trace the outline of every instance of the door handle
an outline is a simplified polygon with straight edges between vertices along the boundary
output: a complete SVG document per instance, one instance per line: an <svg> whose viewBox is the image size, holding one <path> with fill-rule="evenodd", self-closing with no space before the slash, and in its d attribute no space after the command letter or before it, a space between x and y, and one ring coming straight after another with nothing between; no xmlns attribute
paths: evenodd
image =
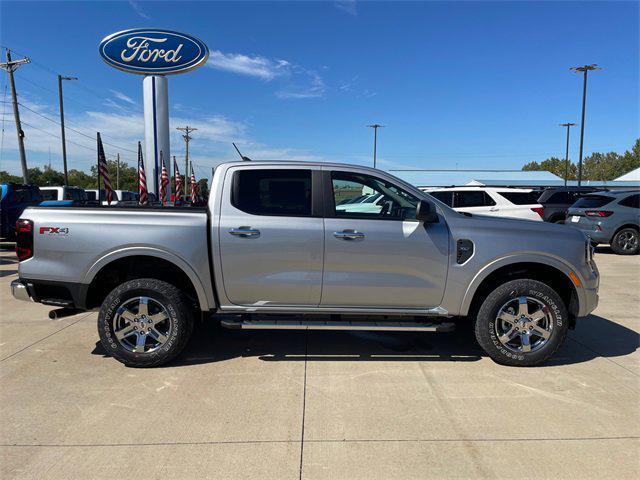
<svg viewBox="0 0 640 480"><path fill-rule="evenodd" d="M492 208L491 207L489 211L494 212L499 211L499 208L495 207Z"/></svg>
<svg viewBox="0 0 640 480"><path fill-rule="evenodd" d="M245 238L256 238L260 236L260 231L256 229L252 229L249 227L241 227L237 228L233 228L229 230L229 234L240 237Z"/></svg>
<svg viewBox="0 0 640 480"><path fill-rule="evenodd" d="M334 237L341 239L350 241L351 240L360 240L364 239L365 235L363 233L355 231L356 230L344 230L342 231L333 233Z"/></svg>

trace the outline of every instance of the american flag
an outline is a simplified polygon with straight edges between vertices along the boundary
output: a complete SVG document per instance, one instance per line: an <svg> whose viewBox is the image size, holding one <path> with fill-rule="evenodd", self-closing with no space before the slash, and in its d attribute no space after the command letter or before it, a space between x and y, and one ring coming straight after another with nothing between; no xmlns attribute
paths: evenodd
<svg viewBox="0 0 640 480"><path fill-rule="evenodd" d="M97 132L97 139L98 161L98 176L103 178L104 187L106 194L106 198L109 206L112 201L113 197L113 190L110 182L106 158L100 134L101 133ZM98 193L98 199L100 196L98 191Z"/></svg>
<svg viewBox="0 0 640 480"><path fill-rule="evenodd" d="M178 203L182 202L182 181L175 156L174 157L174 170L175 190L174 203Z"/></svg>
<svg viewBox="0 0 640 480"><path fill-rule="evenodd" d="M148 194L146 182L146 178L143 158L141 144L142 143L138 142L138 165L139 187L139 202L142 206L148 202Z"/></svg>
<svg viewBox="0 0 640 480"><path fill-rule="evenodd" d="M168 186L170 191L170 183L168 174L163 157L163 153L161 150L160 154L161 170L161 179L160 198L163 205L166 201L167 197L167 188Z"/></svg>
<svg viewBox="0 0 640 480"><path fill-rule="evenodd" d="M191 180L190 178L191 186L191 202L195 204L197 200L198 196L198 185L196 181L193 169L193 165L191 162Z"/></svg>

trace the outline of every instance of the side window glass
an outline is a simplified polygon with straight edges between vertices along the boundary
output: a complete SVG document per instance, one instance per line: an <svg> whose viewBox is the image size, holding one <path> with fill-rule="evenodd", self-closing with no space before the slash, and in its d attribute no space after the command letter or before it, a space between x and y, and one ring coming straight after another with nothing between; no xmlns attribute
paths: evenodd
<svg viewBox="0 0 640 480"><path fill-rule="evenodd" d="M335 171L331 173L335 210L335 216L342 218L365 218L402 220L415 218L415 213L419 198L384 180L367 175Z"/></svg>
<svg viewBox="0 0 640 480"><path fill-rule="evenodd" d="M632 195L628 197L627 197L619 202L620 205L637 209L640 208L640 194L635 194L637 195Z"/></svg>
<svg viewBox="0 0 640 480"><path fill-rule="evenodd" d="M436 192L426 192L430 195L451 207L453 206L453 193L450 191L438 191Z"/></svg>
<svg viewBox="0 0 640 480"><path fill-rule="evenodd" d="M455 205L457 208L474 207L490 206L495 205L495 201L487 194L483 191L456 191L456 200Z"/></svg>
<svg viewBox="0 0 640 480"><path fill-rule="evenodd" d="M242 211L255 215L290 216L311 216L312 196L311 192L312 174L311 170L296 170L276 169L252 170L237 171L234 175L232 197L232 205Z"/></svg>

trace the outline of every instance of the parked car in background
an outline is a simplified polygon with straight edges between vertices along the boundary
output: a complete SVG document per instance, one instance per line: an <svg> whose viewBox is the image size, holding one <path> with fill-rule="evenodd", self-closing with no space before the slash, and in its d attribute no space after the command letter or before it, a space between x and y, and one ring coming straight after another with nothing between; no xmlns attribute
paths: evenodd
<svg viewBox="0 0 640 480"><path fill-rule="evenodd" d="M609 244L615 253L623 255L631 255L639 253L640 249L640 190L632 191L610 191L599 193L588 194L577 200L575 204L568 210L566 224L576 227L584 231L590 238L593 244Z"/></svg>
<svg viewBox="0 0 640 480"><path fill-rule="evenodd" d="M87 196L85 190L79 187L69 186L47 186L45 187L40 187L40 190L44 206L50 205L51 206L69 206L86 205L87 201Z"/></svg>
<svg viewBox="0 0 640 480"><path fill-rule="evenodd" d="M32 206L39 205L42 200L39 188L36 185L8 183L6 184L0 184L0 238L9 239L15 238L15 224L25 208Z"/></svg>
<svg viewBox="0 0 640 480"><path fill-rule="evenodd" d="M550 188L542 192L541 196L539 197L538 202L543 206L543 220L552 223L564 223L566 219L567 210L580 198L587 194L597 192L599 189L592 187L578 187L566 186L564 187Z"/></svg>
<svg viewBox="0 0 640 480"><path fill-rule="evenodd" d="M531 189L476 187L451 187L427 190L422 190L441 201L455 210L461 212L493 216L515 218L538 221L542 221L542 206L538 203L539 191Z"/></svg>
<svg viewBox="0 0 640 480"><path fill-rule="evenodd" d="M116 205L122 202L129 204L138 203L138 193L130 191L117 189L119 190L113 190L112 201L110 205ZM89 202L96 205L98 204L98 197L97 199L98 189L89 189L86 190ZM100 189L100 197L102 201L101 204L104 205L109 205L106 199L106 192L104 189Z"/></svg>

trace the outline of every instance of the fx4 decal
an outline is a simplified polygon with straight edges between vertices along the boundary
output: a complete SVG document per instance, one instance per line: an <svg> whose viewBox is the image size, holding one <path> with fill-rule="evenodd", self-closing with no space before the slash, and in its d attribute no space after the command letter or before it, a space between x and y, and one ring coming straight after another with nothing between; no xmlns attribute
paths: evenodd
<svg viewBox="0 0 640 480"><path fill-rule="evenodd" d="M39 231L40 235L48 235L65 236L69 235L69 228L63 227L40 227Z"/></svg>

